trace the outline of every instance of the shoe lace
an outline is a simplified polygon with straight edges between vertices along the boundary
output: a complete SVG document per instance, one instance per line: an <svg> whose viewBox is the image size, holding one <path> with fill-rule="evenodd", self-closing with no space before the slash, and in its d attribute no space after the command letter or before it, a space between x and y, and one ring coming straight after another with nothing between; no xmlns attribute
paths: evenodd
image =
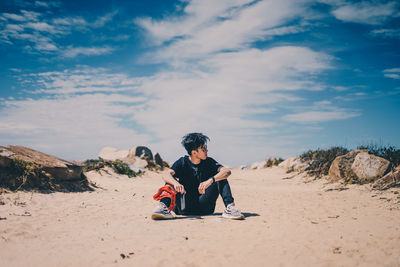
<svg viewBox="0 0 400 267"><path fill-rule="evenodd" d="M230 203L227 207L227 209L230 213L235 214L239 214L241 213L239 209L238 210L233 202L231 205Z"/></svg>
<svg viewBox="0 0 400 267"><path fill-rule="evenodd" d="M165 212L169 212L169 209L164 203L160 202L159 205L160 209Z"/></svg>

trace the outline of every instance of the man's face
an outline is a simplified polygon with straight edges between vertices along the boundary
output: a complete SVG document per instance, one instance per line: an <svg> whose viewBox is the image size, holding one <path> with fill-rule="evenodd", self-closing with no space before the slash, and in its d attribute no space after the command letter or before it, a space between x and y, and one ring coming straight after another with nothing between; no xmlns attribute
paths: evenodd
<svg viewBox="0 0 400 267"><path fill-rule="evenodd" d="M205 160L207 157L207 151L208 153L207 145L205 144L203 145L196 150L195 149L196 156L202 160Z"/></svg>

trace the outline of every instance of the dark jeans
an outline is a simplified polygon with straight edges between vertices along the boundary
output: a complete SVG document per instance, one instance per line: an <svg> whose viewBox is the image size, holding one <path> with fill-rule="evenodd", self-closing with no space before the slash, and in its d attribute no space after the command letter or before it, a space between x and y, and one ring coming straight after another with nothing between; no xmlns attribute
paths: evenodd
<svg viewBox="0 0 400 267"><path fill-rule="evenodd" d="M181 206L180 199L181 201L180 193L177 194L176 203L174 209L175 214L195 215L204 215L211 214L215 211L216 201L219 195L221 196L226 207L229 204L234 202L231 191L230 186L227 180L222 180L212 184L211 186L206 189L205 193L195 197L195 201L185 201L186 206L185 210L181 210ZM192 196L185 195L185 199Z"/></svg>

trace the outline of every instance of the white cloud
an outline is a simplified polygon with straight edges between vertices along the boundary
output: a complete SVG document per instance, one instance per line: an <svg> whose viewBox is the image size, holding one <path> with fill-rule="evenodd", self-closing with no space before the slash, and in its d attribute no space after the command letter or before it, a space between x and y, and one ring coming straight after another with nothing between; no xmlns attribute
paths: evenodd
<svg viewBox="0 0 400 267"><path fill-rule="evenodd" d="M385 77L395 79L400 79L400 75L398 74L390 73L392 74L384 74Z"/></svg>
<svg viewBox="0 0 400 267"><path fill-rule="evenodd" d="M371 31L371 35L378 36L380 36L392 38L400 38L400 29L378 29Z"/></svg>
<svg viewBox="0 0 400 267"><path fill-rule="evenodd" d="M115 49L108 46L96 47L74 47L71 45L63 48L58 42L59 38L70 34L74 31L88 31L92 28L99 28L112 19L117 13L117 11L109 13L99 18L94 23L88 23L83 17L74 17L48 18L37 12L22 10L18 14L4 13L0 14L0 20L6 21L0 24L0 42L12 45L14 40L24 40L28 42L24 47L24 51L33 52L34 50L42 52L46 54L56 54L59 50L63 52L61 56L71 58L81 55L99 55L111 53ZM51 3L36 1L36 5L52 7L56 7L61 4L58 2Z"/></svg>
<svg viewBox="0 0 400 267"><path fill-rule="evenodd" d="M118 13L117 9L116 11L111 12L99 18L92 24L94 28L95 27L103 27L107 22L111 21L114 16Z"/></svg>
<svg viewBox="0 0 400 267"><path fill-rule="evenodd" d="M294 114L285 115L282 119L289 122L300 123L318 123L335 120L346 119L358 116L361 115L357 112L352 112L345 110L337 110L333 111L308 111L300 113Z"/></svg>
<svg viewBox="0 0 400 267"><path fill-rule="evenodd" d="M25 21L26 19L25 17L20 15L9 13L2 13L1 16L2 17L6 19L8 19L18 21Z"/></svg>
<svg viewBox="0 0 400 267"><path fill-rule="evenodd" d="M389 69L385 69L383 72L387 73L391 73L396 72L394 73L399 72L400 72L400 68L393 68Z"/></svg>
<svg viewBox="0 0 400 267"><path fill-rule="evenodd" d="M35 6L40 7L46 8L57 7L61 6L61 3L57 1L46 2L42 1L35 1Z"/></svg>
<svg viewBox="0 0 400 267"><path fill-rule="evenodd" d="M62 18L56 18L51 21L56 25L62 25L71 26L76 25L81 26L85 26L88 24L86 20L80 17L66 17Z"/></svg>
<svg viewBox="0 0 400 267"><path fill-rule="evenodd" d="M17 144L29 146L62 157L66 157L70 159L83 159L96 157L102 147L108 145L120 148L124 148L140 144L146 144L150 141L148 136L142 134L136 130L125 128L120 125L122 116L131 114L135 110L133 105L129 106L117 103L137 103L137 98L118 95L91 94L89 95L81 95L67 97L61 96L53 98L44 98L37 100L32 99L9 101L2 103L3 108L0 112L0 133L1 139L9 144Z"/></svg>
<svg viewBox="0 0 400 267"><path fill-rule="evenodd" d="M41 15L41 14L37 12L31 11L22 10L21 12L25 18L26 21L29 21L34 22L38 20Z"/></svg>
<svg viewBox="0 0 400 267"><path fill-rule="evenodd" d="M147 19L138 20L138 23L148 31L153 38L155 43L161 43L168 40L174 40L171 45L153 54L154 61L163 60L174 60L196 58L200 58L219 51L243 49L248 47L252 42L264 39L272 35L279 35L297 32L302 29L298 27L285 28L280 26L301 16L305 10L303 2L286 0L284 1L257 1L250 5L246 5L248 1L240 2L220 1L222 2L217 9L218 13L210 12L210 14L205 16L207 7L202 1L192 1L188 6L194 15L190 16L189 11L185 9L187 15L180 18L168 18L157 22ZM236 10L229 12L228 11L235 7L241 7ZM219 18L223 16L223 21Z"/></svg>
<svg viewBox="0 0 400 267"><path fill-rule="evenodd" d="M134 92L141 83L143 79L131 78L124 74L114 73L109 73L106 69L98 68L90 68L86 66L82 66L73 70L65 70L61 72L49 72L25 75L23 77L25 82L29 83L30 87L39 88L39 89L29 91L35 94L42 93L54 95L60 94L63 95L79 93L122 92L131 91L129 92Z"/></svg>
<svg viewBox="0 0 400 267"><path fill-rule="evenodd" d="M62 54L64 57L69 58L73 58L79 55L91 56L95 56L108 54L112 52L114 48L107 46L103 46L105 47L69 47L64 50Z"/></svg>
<svg viewBox="0 0 400 267"><path fill-rule="evenodd" d="M352 22L366 24L370 24L374 25L383 23L387 19L395 14L397 7L396 2L381 3L362 1L364 2L359 2L345 5L335 9L332 12L335 17L340 20L348 22Z"/></svg>
<svg viewBox="0 0 400 267"><path fill-rule="evenodd" d="M39 7L46 7L47 9L48 5L46 2L39 1L35 1L35 5Z"/></svg>
<svg viewBox="0 0 400 267"><path fill-rule="evenodd" d="M51 43L47 42L41 42L43 43L38 43L35 45L35 49L39 51L56 51L58 50L57 46Z"/></svg>
<svg viewBox="0 0 400 267"><path fill-rule="evenodd" d="M335 86L331 88L333 88L333 89L340 92L341 91L345 91L349 89L349 87L341 86Z"/></svg>
<svg viewBox="0 0 400 267"><path fill-rule="evenodd" d="M54 34L58 33L62 33L63 31L58 30L53 26L43 22L38 22L34 23L28 23L24 25L24 27L33 29L37 31L46 32Z"/></svg>
<svg viewBox="0 0 400 267"><path fill-rule="evenodd" d="M180 17L167 18L160 21L156 21L150 18L135 19L135 21L145 29L146 29L155 43L159 44L165 41L181 36L190 35L194 32L196 32L201 28L207 26L207 24L214 23L219 18L227 16L233 16L235 9L255 1L251 0L223 0L219 1L205 0L195 0L193 1L188 1L187 5L184 9L184 16Z"/></svg>
<svg viewBox="0 0 400 267"><path fill-rule="evenodd" d="M400 68L390 68L392 69L387 69L383 70L384 74L384 77L395 79L400 79Z"/></svg>

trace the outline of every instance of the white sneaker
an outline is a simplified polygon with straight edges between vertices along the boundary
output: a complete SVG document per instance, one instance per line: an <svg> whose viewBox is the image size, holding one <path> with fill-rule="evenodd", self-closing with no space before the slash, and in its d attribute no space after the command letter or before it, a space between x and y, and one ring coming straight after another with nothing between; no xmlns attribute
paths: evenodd
<svg viewBox="0 0 400 267"><path fill-rule="evenodd" d="M228 204L222 215L222 217L229 219L240 220L244 219L244 215L237 209L234 203L230 203L232 204Z"/></svg>
<svg viewBox="0 0 400 267"><path fill-rule="evenodd" d="M154 220L160 220L173 219L174 217L171 213L168 208L164 203L160 202L159 203L159 204L155 211L153 213L151 217Z"/></svg>

